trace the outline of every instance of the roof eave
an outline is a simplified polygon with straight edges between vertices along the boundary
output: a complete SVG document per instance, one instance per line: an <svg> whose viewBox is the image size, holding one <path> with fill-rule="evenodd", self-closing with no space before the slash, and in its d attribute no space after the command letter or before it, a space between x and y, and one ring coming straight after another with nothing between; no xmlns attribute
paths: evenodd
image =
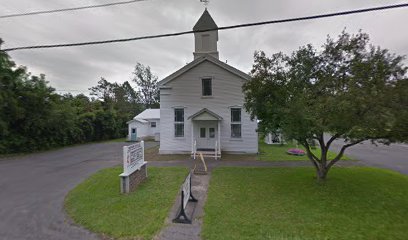
<svg viewBox="0 0 408 240"><path fill-rule="evenodd" d="M210 55L205 55L196 59L165 78L158 83L159 87L162 87L169 82L170 82L179 76L183 74L192 68L196 66L202 62L207 60L237 76L245 80L250 80L251 77L247 74L225 63L224 63Z"/></svg>

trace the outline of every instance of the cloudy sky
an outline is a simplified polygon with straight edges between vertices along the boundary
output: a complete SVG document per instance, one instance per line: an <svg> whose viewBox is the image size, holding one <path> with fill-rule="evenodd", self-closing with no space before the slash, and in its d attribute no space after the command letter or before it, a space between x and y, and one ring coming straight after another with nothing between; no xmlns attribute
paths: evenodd
<svg viewBox="0 0 408 240"><path fill-rule="evenodd" d="M91 41L159 34L191 30L204 10L203 4L198 0L147 0L126 5L33 16L0 19L0 36L5 42L2 48L32 45ZM137 62L150 66L153 72L161 79L193 60L193 34L176 37L100 45L53 49L26 50L10 52L10 56L17 64L26 66L34 74L44 73L52 86L59 90L76 90L72 93L86 92L89 87L96 85L101 76L111 81L122 82L131 79L134 66ZM325 41L327 35L336 36L345 28L348 32L355 33L360 29L369 34L373 43L400 55L408 55L408 33L406 29L408 21L408 8L404 8L339 17L291 23L279 24L229 30L219 32L219 45L220 59L245 72L250 72L254 50L264 50L268 55L280 51L287 53L294 51L300 46L310 43L318 47ZM244 23L303 16L400 3L405 1L367 0L363 1L345 0L210 0L208 10L219 27ZM72 0L68 1L58 0L0 0L0 15L33 11L55 9L113 2L119 0Z"/></svg>

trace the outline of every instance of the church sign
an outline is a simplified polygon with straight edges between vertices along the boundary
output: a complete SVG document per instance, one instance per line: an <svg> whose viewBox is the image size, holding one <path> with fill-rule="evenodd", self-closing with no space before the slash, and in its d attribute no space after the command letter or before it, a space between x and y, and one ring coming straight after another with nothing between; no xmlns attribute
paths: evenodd
<svg viewBox="0 0 408 240"><path fill-rule="evenodd" d="M136 189L137 186L147 178L147 172L146 163L144 159L144 141L140 141L142 142L123 147L123 173L119 175L121 180L120 186L121 188L121 193L128 193Z"/></svg>
<svg viewBox="0 0 408 240"><path fill-rule="evenodd" d="M140 169L141 166L145 163L144 158L144 143L142 140L142 142L127 146L124 146L123 149L124 156L123 161L124 173L129 174L133 173L136 170Z"/></svg>

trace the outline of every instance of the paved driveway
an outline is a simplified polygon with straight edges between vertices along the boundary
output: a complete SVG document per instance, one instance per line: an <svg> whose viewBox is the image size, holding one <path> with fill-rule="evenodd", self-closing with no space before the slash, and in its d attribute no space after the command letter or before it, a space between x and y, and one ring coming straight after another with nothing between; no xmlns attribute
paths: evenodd
<svg viewBox="0 0 408 240"><path fill-rule="evenodd" d="M347 149L345 154L349 155L355 159L360 160L366 165L371 166L386 168L400 172L404 174L408 174L408 144L392 144L388 146L386 145L380 144L377 146L372 144L368 141L366 141L361 144L356 145L351 147ZM339 150L342 144L342 141L335 141L332 146L336 149Z"/></svg>
<svg viewBox="0 0 408 240"><path fill-rule="evenodd" d="M98 143L66 148L59 150L8 159L0 159L0 239L4 240L35 239L42 240L51 239L55 240L98 239L97 236L69 222L66 217L63 210L63 200L67 193L78 184L90 175L100 169L116 165L122 163L122 147L129 143ZM158 143L147 142L145 147L150 147Z"/></svg>

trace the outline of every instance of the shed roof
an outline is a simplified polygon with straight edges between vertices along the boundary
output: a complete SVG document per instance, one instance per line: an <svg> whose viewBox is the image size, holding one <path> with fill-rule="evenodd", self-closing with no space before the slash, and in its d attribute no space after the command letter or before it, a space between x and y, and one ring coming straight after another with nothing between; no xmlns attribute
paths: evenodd
<svg viewBox="0 0 408 240"><path fill-rule="evenodd" d="M138 120L141 119L143 120L148 119L160 119L160 109L147 109L145 110L133 118L134 119Z"/></svg>
<svg viewBox="0 0 408 240"><path fill-rule="evenodd" d="M134 122L139 122L143 124L147 123L149 122L143 119L133 119L129 121L128 120L127 124Z"/></svg>

